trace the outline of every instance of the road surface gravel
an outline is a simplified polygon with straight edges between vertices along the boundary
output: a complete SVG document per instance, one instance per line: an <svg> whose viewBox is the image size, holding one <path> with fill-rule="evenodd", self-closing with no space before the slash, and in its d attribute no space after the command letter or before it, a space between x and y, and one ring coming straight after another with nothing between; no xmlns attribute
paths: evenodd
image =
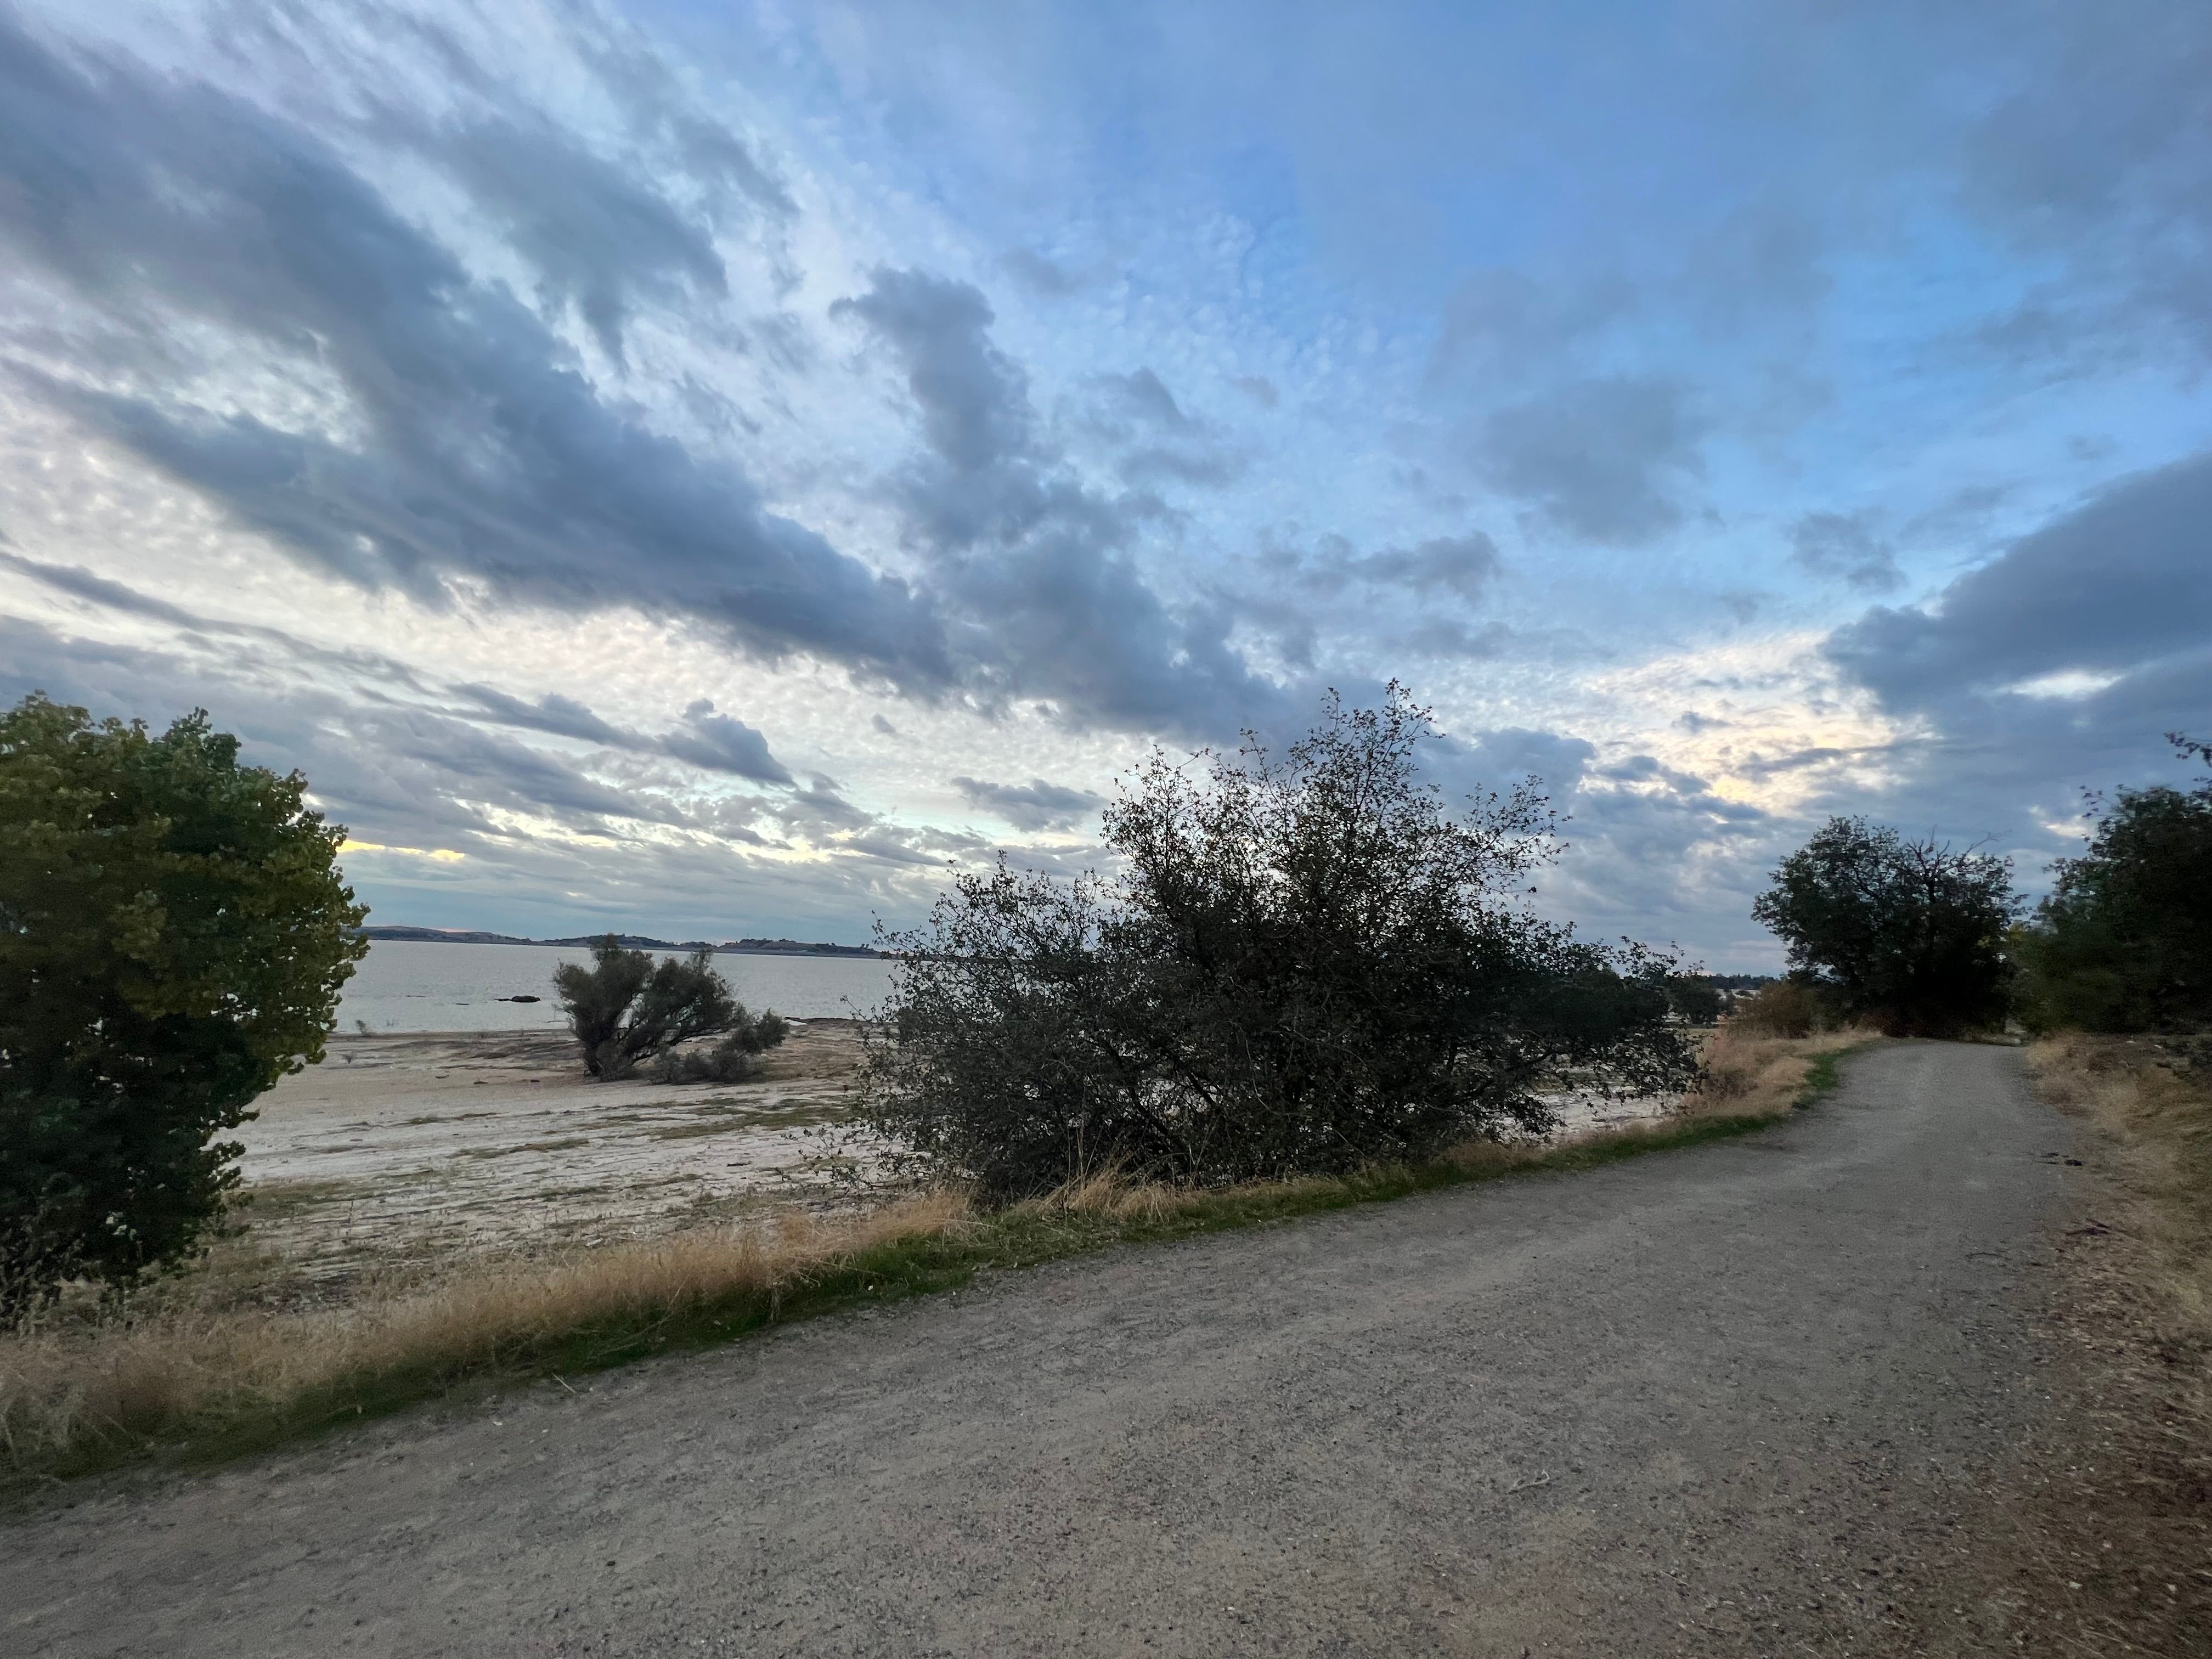
<svg viewBox="0 0 2212 1659"><path fill-rule="evenodd" d="M279 1455L152 1487L94 1486L0 1529L0 1651L27 1655L1729 1654L1975 1651L1976 1608L1947 1604L1976 1550L1974 1516L2008 1446L2042 1406L2038 1310L2063 1195L2069 1132L2029 1094L2016 1051L1918 1042L1854 1057L1836 1094L1771 1132L1585 1173L1520 1179L999 1277L958 1294L796 1326L763 1338L444 1413L423 1411Z"/></svg>

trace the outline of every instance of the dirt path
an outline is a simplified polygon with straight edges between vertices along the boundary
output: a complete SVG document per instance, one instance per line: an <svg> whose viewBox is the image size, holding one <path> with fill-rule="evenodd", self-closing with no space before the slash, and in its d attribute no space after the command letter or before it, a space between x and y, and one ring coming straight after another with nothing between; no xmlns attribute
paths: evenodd
<svg viewBox="0 0 2212 1659"><path fill-rule="evenodd" d="M2033 1319L2065 1181L2066 1131L2027 1094L2013 1051L1915 1043L1865 1055L1818 1111L1752 1139L1565 1176L1513 1182L1021 1274L957 1297L837 1320L444 1417L419 1413L297 1453L143 1495L100 1493L0 1532L6 1651L45 1654L1577 1654L1996 1651L1983 1609L1948 1596L1984 1480L2042 1401Z"/></svg>

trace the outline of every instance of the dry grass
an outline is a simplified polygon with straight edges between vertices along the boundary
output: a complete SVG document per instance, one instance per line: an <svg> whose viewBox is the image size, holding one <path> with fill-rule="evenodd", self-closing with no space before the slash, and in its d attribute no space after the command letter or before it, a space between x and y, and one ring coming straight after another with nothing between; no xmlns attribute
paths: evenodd
<svg viewBox="0 0 2212 1659"><path fill-rule="evenodd" d="M2212 1039L2192 1043L2068 1034L2035 1044L2028 1055L2044 1095L2081 1126L2077 1146L2086 1167L2082 1212L2060 1237L2053 1310L2055 1409L2024 1446L1989 1531L1992 1557L2009 1570L1991 1589L1991 1602L2006 1609L2017 1650L2065 1655L2212 1654Z"/></svg>
<svg viewBox="0 0 2212 1659"><path fill-rule="evenodd" d="M361 1416L481 1375L595 1367L713 1320L738 1328L772 1317L779 1301L867 1259L887 1244L942 1235L970 1221L966 1204L952 1195L928 1195L857 1217L823 1223L793 1212L770 1229L698 1229L652 1241L546 1257L519 1256L474 1265L441 1282L398 1279L361 1282L346 1304L304 1311L237 1306L234 1287L210 1285L204 1299L174 1296L151 1311L94 1319L59 1317L0 1340L0 1455L17 1474L111 1462L115 1455L213 1437L212 1452L266 1427L270 1439L332 1416Z"/></svg>
<svg viewBox="0 0 2212 1659"><path fill-rule="evenodd" d="M984 1217L956 1194L939 1193L826 1221L791 1212L772 1221L691 1228L656 1240L557 1249L459 1265L441 1277L392 1273L349 1281L340 1301L304 1305L282 1293L286 1264L252 1253L222 1255L207 1269L113 1308L63 1311L0 1340L0 1484L20 1485L154 1456L167 1461L208 1461L464 1389L594 1370L677 1346L724 1340L775 1320L947 1288L986 1270L1025 1266L1091 1249L1270 1221L1529 1170L1571 1170L1755 1129L1832 1080L1834 1057L1861 1037L1757 1038L1724 1030L1710 1042L1708 1088L1676 1115L1548 1143L1473 1143L1426 1165L1207 1191L1130 1182L1104 1170L1044 1199Z"/></svg>
<svg viewBox="0 0 2212 1659"><path fill-rule="evenodd" d="M1701 1085L1687 1103L1687 1111L1759 1116L1778 1116L1802 1102L1808 1088L1831 1079L1835 1057L1875 1039L1878 1033L1853 1028L1799 1036L1770 1036L1748 1022L1732 1021L1723 1024L1706 1041L1701 1057Z"/></svg>
<svg viewBox="0 0 2212 1659"><path fill-rule="evenodd" d="M2212 1339L2212 1039L2106 1038L2069 1033L2036 1043L2028 1055L2044 1092L2060 1109L2085 1119L2095 1128L2124 1210L2123 1219L2144 1251L2161 1310L2160 1323L2197 1340Z"/></svg>

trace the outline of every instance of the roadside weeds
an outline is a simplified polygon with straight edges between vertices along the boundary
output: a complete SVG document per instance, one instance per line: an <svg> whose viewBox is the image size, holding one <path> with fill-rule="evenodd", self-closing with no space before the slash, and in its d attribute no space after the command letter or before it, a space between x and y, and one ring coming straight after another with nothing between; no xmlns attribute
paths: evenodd
<svg viewBox="0 0 2212 1659"><path fill-rule="evenodd" d="M369 1283L345 1305L278 1310L168 1296L94 1319L58 1319L0 1338L0 1488L22 1496L72 1477L128 1466L198 1467L442 1397L578 1376L674 1349L712 1346L769 1325L956 1288L986 1272L1020 1268L1107 1249L1275 1222L1504 1176L1580 1171L1637 1156L1729 1139L1762 1128L1834 1086L1842 1054L1868 1041L1862 1032L1781 1040L1725 1029L1707 1043L1706 1090L1677 1115L1547 1144L1471 1143L1428 1164L1212 1190L1133 1185L1105 1172L1007 1211L981 1214L957 1193L921 1194L858 1216L821 1220L793 1212L768 1226L697 1228L653 1240L474 1262L442 1279Z"/></svg>
<svg viewBox="0 0 2212 1659"><path fill-rule="evenodd" d="M2008 1616L2015 1650L2071 1655L2212 1653L2212 1039L2123 1038L2069 1033L2033 1044L2027 1057L2045 1097L2077 1122L2088 1188L2083 1215L2060 1238L2052 1321L2057 1407L2033 1434L1997 1515L1994 1556L2011 1571L1990 1593Z"/></svg>

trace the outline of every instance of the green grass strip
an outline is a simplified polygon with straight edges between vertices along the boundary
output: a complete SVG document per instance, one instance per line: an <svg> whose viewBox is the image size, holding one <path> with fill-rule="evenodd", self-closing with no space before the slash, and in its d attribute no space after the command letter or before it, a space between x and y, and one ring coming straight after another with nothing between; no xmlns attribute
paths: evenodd
<svg viewBox="0 0 2212 1659"><path fill-rule="evenodd" d="M495 1364L428 1361L339 1379L275 1406L256 1401L206 1414L186 1438L115 1434L87 1442L66 1455L0 1473L0 1492L134 1466L203 1468L382 1417L427 1401L477 1400L504 1389L588 1375L667 1352L716 1346L771 1326L964 1288L985 1273L1014 1271L1125 1246L1158 1243L1299 1218L1490 1181L1587 1171L1639 1157L1735 1139L1782 1121L1777 1115L1699 1115L1571 1144L1494 1164L1442 1159L1419 1165L1383 1166L1358 1173L1181 1194L1153 1213L1121 1217L1036 1204L981 1218L955 1231L915 1235L830 1258L772 1288L571 1329L516 1344ZM1840 1060L1871 1043L1817 1055L1793 1105L1802 1110L1838 1085Z"/></svg>

